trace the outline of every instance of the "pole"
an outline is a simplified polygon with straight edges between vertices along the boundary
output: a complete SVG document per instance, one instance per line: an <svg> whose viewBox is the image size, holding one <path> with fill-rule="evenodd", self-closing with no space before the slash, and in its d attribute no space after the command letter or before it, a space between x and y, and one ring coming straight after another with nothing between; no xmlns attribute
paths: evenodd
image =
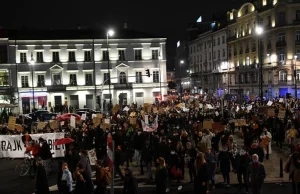
<svg viewBox="0 0 300 194"><path fill-rule="evenodd" d="M34 97L35 99L34 92L34 85L33 72L33 64L31 70L32 84L33 98L33 112L35 109L35 104Z"/></svg>
<svg viewBox="0 0 300 194"><path fill-rule="evenodd" d="M112 164L113 162L112 170L111 183L110 194L114 194L114 182L115 170L114 166L115 156L114 157L115 149L115 142L113 139L112 144L113 150L113 154L112 155L113 159Z"/></svg>
<svg viewBox="0 0 300 194"><path fill-rule="evenodd" d="M261 49L260 40L258 37L258 51L259 57L260 77L260 85L259 83L260 87L259 85L260 91L260 101L262 106L263 104L263 65L262 56Z"/></svg>
<svg viewBox="0 0 300 194"><path fill-rule="evenodd" d="M281 157L280 160L280 178L283 178L283 161Z"/></svg>
<svg viewBox="0 0 300 194"><path fill-rule="evenodd" d="M107 35L107 56L108 54L107 63L107 67L109 78L110 76L110 66L109 51L108 36L108 32ZM111 86L111 80L109 80L109 87L110 101L108 109L110 113L112 106L112 101Z"/></svg>
<svg viewBox="0 0 300 194"><path fill-rule="evenodd" d="M94 75L94 85L95 89L94 87L95 102L95 111L97 107L96 108L97 102L97 93L96 78L96 72L95 57L95 49L94 44L95 46L94 39L92 40L93 44L92 47L93 45L93 56L92 54L93 60ZM100 108L100 103L99 106Z"/></svg>

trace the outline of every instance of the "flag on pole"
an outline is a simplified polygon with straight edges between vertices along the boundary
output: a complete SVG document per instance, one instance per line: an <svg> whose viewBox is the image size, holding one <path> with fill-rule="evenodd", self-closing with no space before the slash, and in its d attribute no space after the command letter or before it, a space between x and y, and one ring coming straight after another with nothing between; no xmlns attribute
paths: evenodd
<svg viewBox="0 0 300 194"><path fill-rule="evenodd" d="M107 151L108 161L108 165L110 172L112 172L113 166L113 143L111 134L109 133L107 137Z"/></svg>

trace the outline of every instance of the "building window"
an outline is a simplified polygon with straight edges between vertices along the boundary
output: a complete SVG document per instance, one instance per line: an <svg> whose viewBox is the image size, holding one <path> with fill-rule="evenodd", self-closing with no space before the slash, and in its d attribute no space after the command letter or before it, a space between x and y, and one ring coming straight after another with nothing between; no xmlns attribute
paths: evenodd
<svg viewBox="0 0 300 194"><path fill-rule="evenodd" d="M213 59L217 58L216 57L216 51L214 51L213 54Z"/></svg>
<svg viewBox="0 0 300 194"><path fill-rule="evenodd" d="M296 54L295 54L297 57L297 61L299 61L300 59L300 50L296 50Z"/></svg>
<svg viewBox="0 0 300 194"><path fill-rule="evenodd" d="M36 62L41 63L43 63L43 52L37 52L36 55Z"/></svg>
<svg viewBox="0 0 300 194"><path fill-rule="evenodd" d="M25 53L20 53L20 62L23 63L27 63L27 54Z"/></svg>
<svg viewBox="0 0 300 194"><path fill-rule="evenodd" d="M235 74L235 83L238 84L239 82L239 75L237 74Z"/></svg>
<svg viewBox="0 0 300 194"><path fill-rule="evenodd" d="M278 15L278 21L279 25L284 25L285 21L285 12L279 12Z"/></svg>
<svg viewBox="0 0 300 194"><path fill-rule="evenodd" d="M24 87L29 87L28 76L21 76L21 86Z"/></svg>
<svg viewBox="0 0 300 194"><path fill-rule="evenodd" d="M136 72L136 83L143 83L142 76L142 72Z"/></svg>
<svg viewBox="0 0 300 194"><path fill-rule="evenodd" d="M296 41L300 41L300 31L296 31Z"/></svg>
<svg viewBox="0 0 300 194"><path fill-rule="evenodd" d="M225 54L225 49L223 49L222 52L222 56L225 57L226 53Z"/></svg>
<svg viewBox="0 0 300 194"><path fill-rule="evenodd" d="M278 60L282 62L286 61L285 60L285 53L284 49L280 49L278 55Z"/></svg>
<svg viewBox="0 0 300 194"><path fill-rule="evenodd" d="M59 52L52 52L52 62L59 62L60 61L59 58Z"/></svg>
<svg viewBox="0 0 300 194"><path fill-rule="evenodd" d="M69 58L69 62L75 62L76 61L75 56L75 51L70 51L68 52Z"/></svg>
<svg viewBox="0 0 300 194"><path fill-rule="evenodd" d="M286 81L287 79L287 71L283 70L279 71L279 80L282 81Z"/></svg>
<svg viewBox="0 0 300 194"><path fill-rule="evenodd" d="M103 78L104 77L103 83L105 84L109 84L110 82L110 73L104 73L103 76L104 74Z"/></svg>
<svg viewBox="0 0 300 194"><path fill-rule="evenodd" d="M252 73L253 78L253 82L256 83L257 81L257 73L253 72L255 73Z"/></svg>
<svg viewBox="0 0 300 194"><path fill-rule="evenodd" d="M37 75L37 86L40 87L44 87L45 85L45 76L43 75Z"/></svg>
<svg viewBox="0 0 300 194"><path fill-rule="evenodd" d="M268 27L271 27L272 25L271 15L269 15L268 18Z"/></svg>
<svg viewBox="0 0 300 194"><path fill-rule="evenodd" d="M158 50L152 50L152 60L157 60L159 56L159 54Z"/></svg>
<svg viewBox="0 0 300 194"><path fill-rule="evenodd" d="M273 71L268 71L268 82L272 82L273 77L272 72Z"/></svg>
<svg viewBox="0 0 300 194"><path fill-rule="evenodd" d="M118 50L119 58L120 61L125 61L125 50Z"/></svg>
<svg viewBox="0 0 300 194"><path fill-rule="evenodd" d="M108 61L109 59L109 51L105 50L103 50L102 53L102 60L104 61Z"/></svg>
<svg viewBox="0 0 300 194"><path fill-rule="evenodd" d="M76 74L70 74L70 78L69 85L73 86L77 86L77 83Z"/></svg>
<svg viewBox="0 0 300 194"><path fill-rule="evenodd" d="M120 72L119 77L119 83L122 84L126 84L127 83L127 79L126 74L125 72Z"/></svg>
<svg viewBox="0 0 300 194"><path fill-rule="evenodd" d="M218 37L218 45L220 45L220 37Z"/></svg>
<svg viewBox="0 0 300 194"><path fill-rule="evenodd" d="M218 50L218 59L220 59L220 50Z"/></svg>
<svg viewBox="0 0 300 194"><path fill-rule="evenodd" d="M225 36L222 36L222 44L225 44Z"/></svg>
<svg viewBox="0 0 300 194"><path fill-rule="evenodd" d="M86 74L85 75L85 85L93 85L92 74L88 73Z"/></svg>
<svg viewBox="0 0 300 194"><path fill-rule="evenodd" d="M296 10L296 20L299 21L300 19L300 10Z"/></svg>
<svg viewBox="0 0 300 194"><path fill-rule="evenodd" d="M84 61L87 62L91 62L91 51L84 51Z"/></svg>
<svg viewBox="0 0 300 194"><path fill-rule="evenodd" d="M136 49L135 52L135 60L142 60L142 49Z"/></svg>
<svg viewBox="0 0 300 194"><path fill-rule="evenodd" d="M285 40L285 33L278 33L277 41L280 42L284 42Z"/></svg>
<svg viewBox="0 0 300 194"><path fill-rule="evenodd" d="M53 80L52 85L61 85L62 84L61 79L61 75L59 74L53 74Z"/></svg>
<svg viewBox="0 0 300 194"><path fill-rule="evenodd" d="M153 82L155 83L159 83L159 71L153 71Z"/></svg>

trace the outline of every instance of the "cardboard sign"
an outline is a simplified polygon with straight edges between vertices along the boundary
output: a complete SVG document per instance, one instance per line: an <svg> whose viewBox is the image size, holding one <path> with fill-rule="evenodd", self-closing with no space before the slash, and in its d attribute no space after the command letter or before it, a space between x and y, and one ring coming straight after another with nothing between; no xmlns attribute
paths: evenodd
<svg viewBox="0 0 300 194"><path fill-rule="evenodd" d="M82 120L86 120L86 114L82 114L81 119Z"/></svg>
<svg viewBox="0 0 300 194"><path fill-rule="evenodd" d="M165 113L165 109L161 107L160 106L159 111L160 114L164 114Z"/></svg>
<svg viewBox="0 0 300 194"><path fill-rule="evenodd" d="M275 108L269 108L267 112L267 115L270 117L274 117L275 115Z"/></svg>
<svg viewBox="0 0 300 194"><path fill-rule="evenodd" d="M224 127L225 128L223 124L220 122L216 122L218 123L213 123L212 126L212 130L213 128L216 132L217 133L224 131Z"/></svg>
<svg viewBox="0 0 300 194"><path fill-rule="evenodd" d="M235 126L235 127L246 126L246 120L244 119L236 119L234 120Z"/></svg>
<svg viewBox="0 0 300 194"><path fill-rule="evenodd" d="M71 116L70 119L70 126L74 128L76 128L76 118L73 116Z"/></svg>
<svg viewBox="0 0 300 194"><path fill-rule="evenodd" d="M278 118L283 119L285 118L286 111L282 110L280 110L278 114Z"/></svg>
<svg viewBox="0 0 300 194"><path fill-rule="evenodd" d="M96 116L96 117L101 118L103 118L103 114L98 113Z"/></svg>
<svg viewBox="0 0 300 194"><path fill-rule="evenodd" d="M153 109L153 113L156 114L158 113L158 111L157 107L154 107Z"/></svg>
<svg viewBox="0 0 300 194"><path fill-rule="evenodd" d="M96 126L100 125L101 121L101 118L97 117L94 117L93 120L94 127L98 127Z"/></svg>
<svg viewBox="0 0 300 194"><path fill-rule="evenodd" d="M88 153L88 154L90 165L96 165L97 159L97 158L96 154L95 149L91 149L93 150L89 150Z"/></svg>
<svg viewBox="0 0 300 194"><path fill-rule="evenodd" d="M106 124L110 124L110 119L104 119L104 123Z"/></svg>
<svg viewBox="0 0 300 194"><path fill-rule="evenodd" d="M37 129L43 129L45 127L46 123L44 122L38 122Z"/></svg>
<svg viewBox="0 0 300 194"><path fill-rule="evenodd" d="M120 107L117 103L113 108L112 112L115 113L117 113L119 111Z"/></svg>
<svg viewBox="0 0 300 194"><path fill-rule="evenodd" d="M19 124L16 124L15 127L16 128L18 132L23 132L23 126Z"/></svg>
<svg viewBox="0 0 300 194"><path fill-rule="evenodd" d="M130 123L131 125L135 125L137 120L137 118L130 118Z"/></svg>
<svg viewBox="0 0 300 194"><path fill-rule="evenodd" d="M148 110L149 108L149 103L144 103L143 108L146 113L150 110Z"/></svg>
<svg viewBox="0 0 300 194"><path fill-rule="evenodd" d="M203 123L203 129L212 129L212 127L213 121L211 120L204 120Z"/></svg>
<svg viewBox="0 0 300 194"><path fill-rule="evenodd" d="M57 121L55 120L51 120L49 121L50 125L50 128L53 129L57 129L58 127Z"/></svg>
<svg viewBox="0 0 300 194"><path fill-rule="evenodd" d="M17 117L11 116L9 118L8 125L8 129L13 130L15 130L16 118Z"/></svg>
<svg viewBox="0 0 300 194"><path fill-rule="evenodd" d="M135 117L136 116L136 112L131 112L129 116L131 117Z"/></svg>

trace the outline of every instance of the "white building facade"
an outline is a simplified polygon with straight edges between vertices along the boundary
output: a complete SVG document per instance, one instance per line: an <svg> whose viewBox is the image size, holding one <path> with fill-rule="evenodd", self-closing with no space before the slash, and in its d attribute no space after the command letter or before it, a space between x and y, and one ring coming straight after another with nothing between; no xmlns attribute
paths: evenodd
<svg viewBox="0 0 300 194"><path fill-rule="evenodd" d="M197 39L194 40L189 43L189 55L190 73L192 78L191 83L193 90L192 92L199 93L213 94L222 95L223 93L227 93L227 78L228 74L227 59L227 31L225 28L217 31L209 31L199 35Z"/></svg>
<svg viewBox="0 0 300 194"><path fill-rule="evenodd" d="M164 94L167 94L166 57L166 38L160 38L142 37L136 38L132 37L119 39L120 38L101 39L85 36L81 36L85 38L73 38L70 34L70 38L46 39L38 39L28 38L24 39L20 38L16 40L12 39L8 39L10 61L15 61L16 71L16 86L18 89L20 112L26 113L33 108L33 98L35 103L35 108L52 107L59 105L66 105L74 107L74 109L84 107L104 110L108 105L111 96L113 104L129 105L134 102L141 106L144 103L153 103L156 99L163 99ZM146 76L146 69L150 70L151 77ZM30 65L33 60L35 65Z"/></svg>

